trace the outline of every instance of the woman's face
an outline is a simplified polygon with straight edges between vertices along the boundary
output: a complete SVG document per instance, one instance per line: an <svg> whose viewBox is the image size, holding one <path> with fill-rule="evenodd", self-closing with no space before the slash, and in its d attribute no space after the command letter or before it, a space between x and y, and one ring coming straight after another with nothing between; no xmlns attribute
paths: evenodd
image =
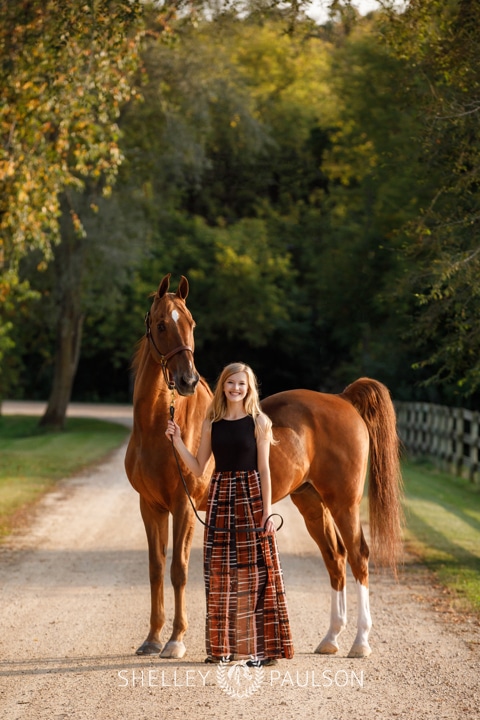
<svg viewBox="0 0 480 720"><path fill-rule="evenodd" d="M224 381L223 389L227 402L235 403L244 401L248 391L248 378L246 372L242 371L231 375Z"/></svg>

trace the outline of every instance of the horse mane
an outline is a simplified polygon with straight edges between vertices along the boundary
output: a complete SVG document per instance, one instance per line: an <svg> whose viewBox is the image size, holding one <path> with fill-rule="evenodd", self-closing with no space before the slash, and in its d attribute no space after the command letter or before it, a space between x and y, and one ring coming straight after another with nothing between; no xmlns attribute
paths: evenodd
<svg viewBox="0 0 480 720"><path fill-rule="evenodd" d="M136 348L131 364L131 369L135 378L141 363L141 359L144 353L144 349L147 339L144 335L136 344Z"/></svg>
<svg viewBox="0 0 480 720"><path fill-rule="evenodd" d="M210 398L213 398L213 393L209 385L203 376L200 376L199 385L200 383L207 392Z"/></svg>

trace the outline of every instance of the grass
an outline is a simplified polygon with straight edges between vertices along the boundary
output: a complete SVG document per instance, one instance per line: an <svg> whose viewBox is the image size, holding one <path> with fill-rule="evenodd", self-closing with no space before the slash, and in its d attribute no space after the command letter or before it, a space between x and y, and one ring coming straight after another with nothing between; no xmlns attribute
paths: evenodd
<svg viewBox="0 0 480 720"><path fill-rule="evenodd" d="M473 610L480 615L480 487L463 479L436 471L429 462L405 462L402 467L406 491L407 545L434 573L440 583L454 592L459 609ZM69 418L63 432L48 432L38 427L38 418L21 416L0 416L0 538L10 532L20 512L28 507L60 479L70 476L103 459L124 440L129 431L125 426L93 419Z"/></svg>
<svg viewBox="0 0 480 720"><path fill-rule="evenodd" d="M31 506L37 499L60 479L68 477L103 459L124 440L128 433L128 428L119 424L92 419L68 418L65 430L61 432L50 432L38 427L38 417L12 416L0 416L0 538L10 532L20 512Z"/></svg>
<svg viewBox="0 0 480 720"><path fill-rule="evenodd" d="M471 610L480 615L480 486L463 479L437 471L429 462L408 462L403 464L403 473L406 495L407 545L434 573L442 585L452 590L458 609Z"/></svg>

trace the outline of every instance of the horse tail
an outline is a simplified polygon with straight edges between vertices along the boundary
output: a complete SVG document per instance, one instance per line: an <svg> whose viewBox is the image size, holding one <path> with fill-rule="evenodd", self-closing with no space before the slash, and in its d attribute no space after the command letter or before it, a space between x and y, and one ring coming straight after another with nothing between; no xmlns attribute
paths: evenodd
<svg viewBox="0 0 480 720"><path fill-rule="evenodd" d="M341 395L357 409L367 426L370 440L369 475L368 489L370 534L374 560L380 565L390 567L395 575L402 544L402 534L404 518L402 505L403 493L403 485L400 467L400 442L397 432L395 411L388 389L381 382L368 378L360 378L346 388Z"/></svg>

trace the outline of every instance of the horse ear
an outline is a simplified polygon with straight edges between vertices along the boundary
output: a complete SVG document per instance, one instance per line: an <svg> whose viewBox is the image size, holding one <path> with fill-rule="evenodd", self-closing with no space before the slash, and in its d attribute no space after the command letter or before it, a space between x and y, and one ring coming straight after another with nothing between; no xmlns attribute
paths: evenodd
<svg viewBox="0 0 480 720"><path fill-rule="evenodd" d="M176 294L179 297L183 300L186 300L187 297L189 292L189 284L187 278L182 275L180 281Z"/></svg>
<svg viewBox="0 0 480 720"><path fill-rule="evenodd" d="M158 288L157 295L160 300L167 292L169 288L170 282L171 273L167 273L169 274L165 275L160 284Z"/></svg>

